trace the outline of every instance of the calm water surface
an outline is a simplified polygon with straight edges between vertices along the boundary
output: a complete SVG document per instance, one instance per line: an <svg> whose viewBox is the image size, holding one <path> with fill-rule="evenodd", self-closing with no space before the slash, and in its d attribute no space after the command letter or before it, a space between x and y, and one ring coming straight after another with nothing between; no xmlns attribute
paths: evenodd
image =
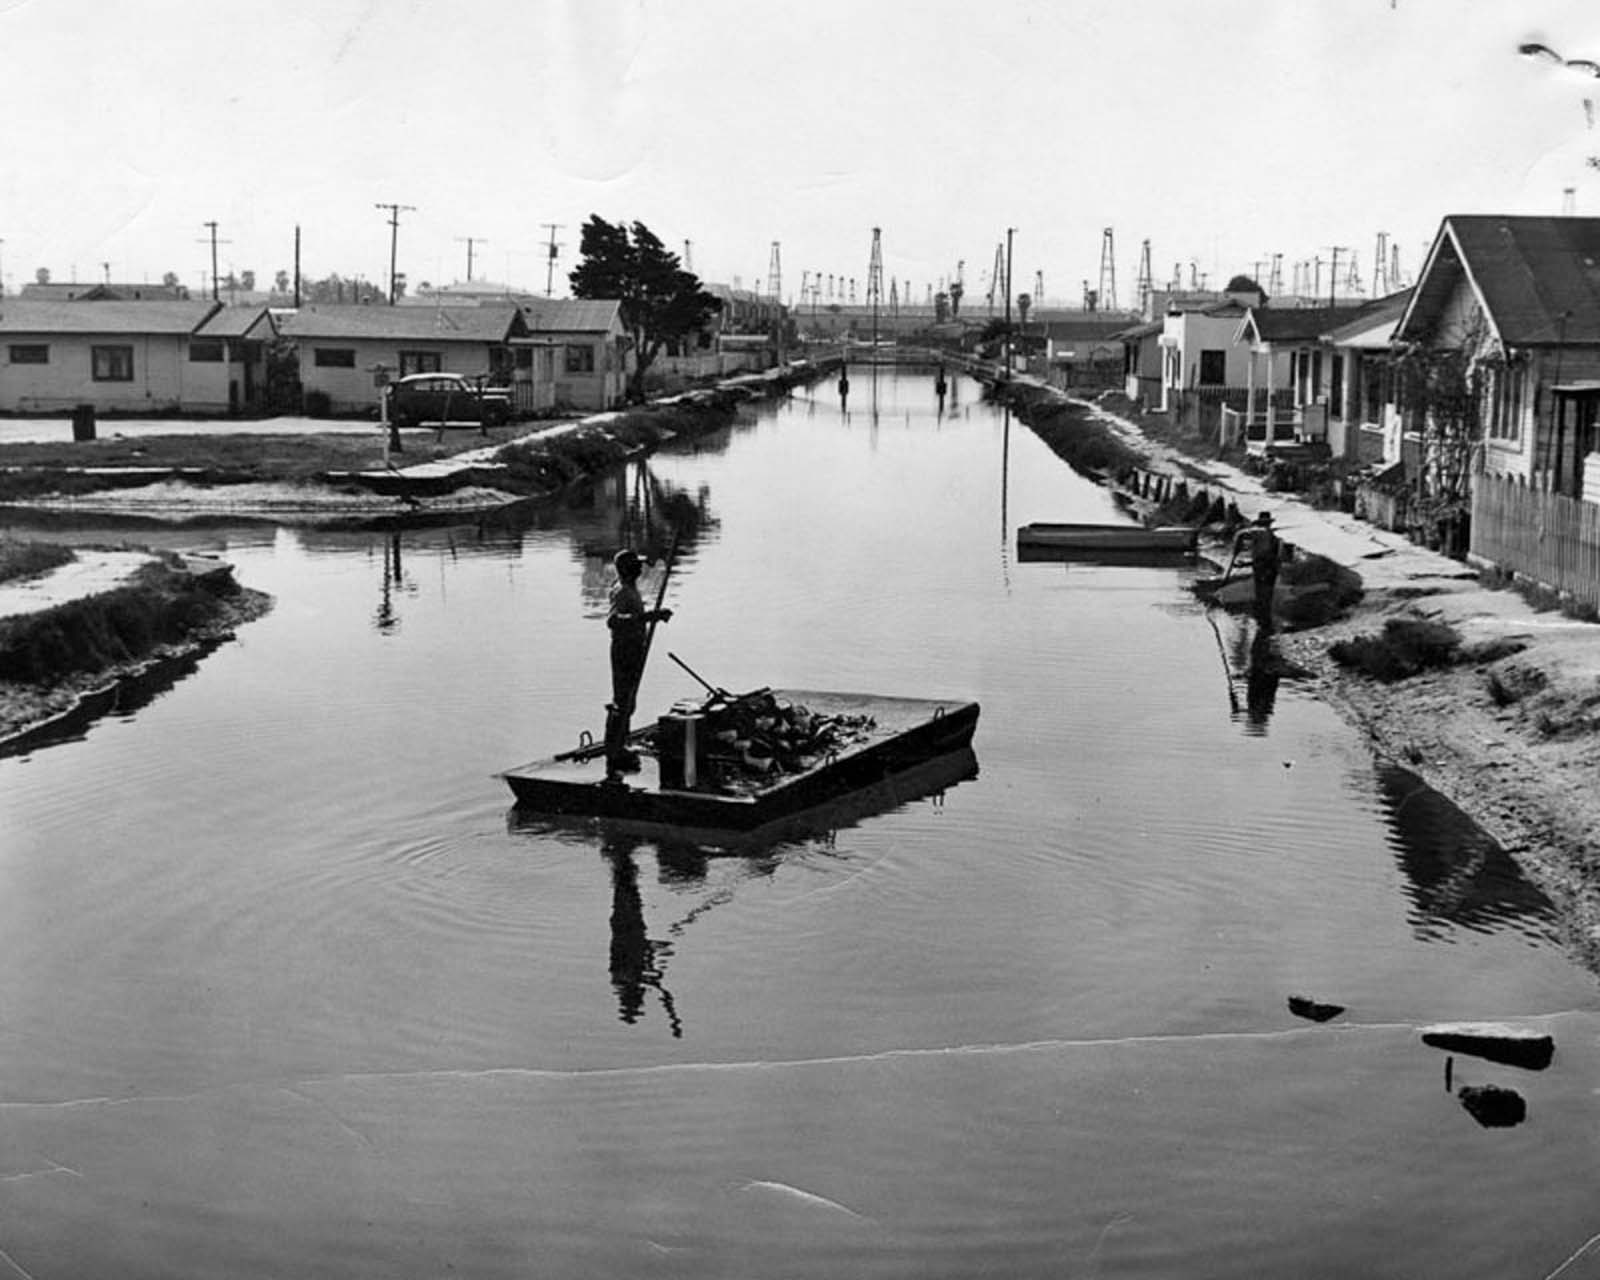
<svg viewBox="0 0 1600 1280"><path fill-rule="evenodd" d="M1548 1276L1600 1229L1597 985L1565 955L1547 905L1492 843L1292 685L1250 687L1242 624L1196 608L1181 569L1016 563L1014 528L1033 519L1117 519L1110 500L959 381L941 412L929 376L858 371L846 414L827 385L613 477L587 498L528 524L387 533L222 528L159 537L221 550L277 607L166 692L68 742L0 763L0 1261L28 1277L325 1276ZM650 711L699 691L666 651L730 690L770 685L978 699L977 776L941 793L732 858L681 842L517 820L495 771L563 748L599 725L606 692L605 557L622 541L659 543L692 516L640 705ZM1453 1083L1515 1087L1529 1104L1524 1125L1480 1128L1445 1087L1445 1057L1417 1040L1422 1022L1521 1019L1556 1035L1556 1064L1537 1075L1457 1056ZM1294 992L1349 1007L1323 1026L1290 1015ZM1600 1247L1561 1274L1600 1276ZM97 528L89 540L159 535Z"/></svg>

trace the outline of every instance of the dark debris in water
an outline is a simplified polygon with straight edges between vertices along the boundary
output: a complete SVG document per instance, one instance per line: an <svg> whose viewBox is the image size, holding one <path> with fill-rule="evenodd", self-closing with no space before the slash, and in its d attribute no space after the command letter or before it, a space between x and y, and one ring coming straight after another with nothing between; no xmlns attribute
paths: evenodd
<svg viewBox="0 0 1600 1280"><path fill-rule="evenodd" d="M1298 1016L1314 1022L1325 1022L1345 1012L1345 1006L1328 1003L1319 1002L1304 996L1290 995L1287 1002L1289 1010Z"/></svg>
<svg viewBox="0 0 1600 1280"><path fill-rule="evenodd" d="M1462 1086L1457 1095L1462 1107L1483 1127L1512 1127L1526 1120L1527 1110L1525 1100L1514 1090L1492 1085Z"/></svg>

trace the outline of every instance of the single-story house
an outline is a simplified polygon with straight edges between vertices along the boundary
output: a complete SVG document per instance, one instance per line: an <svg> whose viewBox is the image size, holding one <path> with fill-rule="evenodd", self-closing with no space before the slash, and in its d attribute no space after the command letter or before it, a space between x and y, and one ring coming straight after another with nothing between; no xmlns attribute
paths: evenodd
<svg viewBox="0 0 1600 1280"><path fill-rule="evenodd" d="M1600 222L1600 218L1542 216L1456 215L1445 217L1393 336L1397 346L1420 352L1461 352L1466 356L1475 391L1484 472L1517 478L1537 489L1583 498L1587 483L1594 500L1600 500ZM1408 421L1407 425L1431 434L1434 423ZM1421 418L1425 409L1404 404L1407 414Z"/></svg>
<svg viewBox="0 0 1600 1280"><path fill-rule="evenodd" d="M1314 307L1251 306L1237 324L1234 340L1247 354L1245 428L1247 445L1260 447L1297 440L1326 441L1331 388L1344 384L1343 354L1325 348L1323 336L1356 316L1363 304L1349 303ZM1289 404L1281 407L1277 391L1287 387Z"/></svg>
<svg viewBox="0 0 1600 1280"><path fill-rule="evenodd" d="M190 343L188 357L191 380L185 394L185 407L202 411L254 412L264 407L266 395L266 355L269 344L278 336L277 322L267 307L263 304L251 306L225 306L215 310L197 329Z"/></svg>
<svg viewBox="0 0 1600 1280"><path fill-rule="evenodd" d="M624 402L633 356L622 321L620 300L524 298L519 306L525 332L519 337L541 339L541 344L515 343L520 352L553 341L560 351L556 359L556 401L563 406L579 409L606 410Z"/></svg>
<svg viewBox="0 0 1600 1280"><path fill-rule="evenodd" d="M1410 290L1404 290L1361 307L1353 317L1321 336L1330 353L1331 381L1326 435L1333 456L1361 464L1394 464L1401 459L1401 420L1393 401L1394 369L1392 336L1410 298Z"/></svg>
<svg viewBox="0 0 1600 1280"><path fill-rule="evenodd" d="M281 316L280 333L297 345L301 388L311 404L326 396L326 411L337 413L376 411L382 387L395 378L423 372L453 372L472 377L484 376L497 385L511 385L516 357L511 343L529 332L517 305L444 307L316 304Z"/></svg>
<svg viewBox="0 0 1600 1280"><path fill-rule="evenodd" d="M106 412L223 412L243 406L247 346L263 339L266 309L244 309L224 319L221 306L211 301L39 301L19 298L0 300L0 411L16 413L62 412L84 403ZM237 396L231 389L235 376L240 380Z"/></svg>

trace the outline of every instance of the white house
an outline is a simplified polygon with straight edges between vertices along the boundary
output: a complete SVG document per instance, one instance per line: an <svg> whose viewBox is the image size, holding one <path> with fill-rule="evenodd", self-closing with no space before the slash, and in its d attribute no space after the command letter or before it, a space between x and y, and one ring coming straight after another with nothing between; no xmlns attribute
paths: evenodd
<svg viewBox="0 0 1600 1280"><path fill-rule="evenodd" d="M523 337L539 339L540 343L513 345L533 347L553 342L555 349L556 399L562 407L605 410L623 403L633 358L621 319L619 300L525 298L520 305L526 332Z"/></svg>
<svg viewBox="0 0 1600 1280"><path fill-rule="evenodd" d="M396 378L422 372L453 372L472 377L484 376L497 385L510 385L515 357L511 343L528 332L520 311L516 305L446 306L312 305L282 317L279 331L297 345L301 386L309 405L325 399L326 412L359 413L376 411L381 387Z"/></svg>
<svg viewBox="0 0 1600 1280"><path fill-rule="evenodd" d="M84 403L104 412L220 412L232 407L229 391L230 347L235 326L231 321L212 336L201 336L202 328L223 309L213 301L41 301L9 297L0 301L0 412L23 413L63 412Z"/></svg>

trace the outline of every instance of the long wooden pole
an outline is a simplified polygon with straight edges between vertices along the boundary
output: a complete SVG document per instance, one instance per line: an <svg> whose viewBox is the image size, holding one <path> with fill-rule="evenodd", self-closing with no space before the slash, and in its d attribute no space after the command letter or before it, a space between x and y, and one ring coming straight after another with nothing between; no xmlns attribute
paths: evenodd
<svg viewBox="0 0 1600 1280"><path fill-rule="evenodd" d="M629 706L635 705L653 641L658 619L655 615L661 610L666 590L674 565L681 532L676 528L666 557L664 571L659 585L651 619L647 626L644 646L634 686L629 695Z"/></svg>

